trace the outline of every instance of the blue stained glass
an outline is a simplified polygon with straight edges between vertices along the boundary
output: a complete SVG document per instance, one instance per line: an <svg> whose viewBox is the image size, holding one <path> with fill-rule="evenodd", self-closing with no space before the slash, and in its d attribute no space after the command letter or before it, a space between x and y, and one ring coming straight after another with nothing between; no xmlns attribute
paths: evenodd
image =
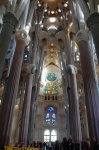
<svg viewBox="0 0 99 150"><path fill-rule="evenodd" d="M48 124L50 124L50 119L47 119L46 122Z"/></svg>
<svg viewBox="0 0 99 150"><path fill-rule="evenodd" d="M54 113L52 114L52 118L56 119L56 117Z"/></svg>
<svg viewBox="0 0 99 150"><path fill-rule="evenodd" d="M52 107L50 107L49 106L48 111L53 112L54 110L54 108Z"/></svg>
<svg viewBox="0 0 99 150"><path fill-rule="evenodd" d="M49 118L49 113L47 113L46 116L46 118Z"/></svg>
<svg viewBox="0 0 99 150"><path fill-rule="evenodd" d="M52 119L52 124L55 124L56 122L56 120Z"/></svg>
<svg viewBox="0 0 99 150"><path fill-rule="evenodd" d="M48 73L50 74L47 74L47 78L46 76L47 80L51 81L55 81L57 77L56 74L52 73Z"/></svg>

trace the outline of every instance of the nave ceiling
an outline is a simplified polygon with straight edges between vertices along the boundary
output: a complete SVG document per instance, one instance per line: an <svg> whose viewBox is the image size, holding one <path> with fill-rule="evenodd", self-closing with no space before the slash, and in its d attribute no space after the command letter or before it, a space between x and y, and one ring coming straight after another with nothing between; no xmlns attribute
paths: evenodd
<svg viewBox="0 0 99 150"><path fill-rule="evenodd" d="M39 41L41 41L41 43L44 38L46 39L46 45L44 51L44 62L43 66L45 70L47 70L48 71L44 74L45 73L41 73L45 76L43 78L42 76L41 85L41 94L43 94L45 83L44 84L44 79L48 73L54 73L54 70L58 70L55 72L59 80L62 81L60 67L60 48L59 41L61 38L62 44L62 45L64 48L62 51L65 52L65 39L66 38L62 28L58 28L61 26L59 19L59 16L61 19L62 14L61 9L61 5L65 5L67 7L64 7L64 8L66 12L68 17L69 8L68 5L68 1L62 0L39 0L38 3L38 9L40 12L39 4L46 3L47 5L47 9L44 13L45 19L43 19L43 26L41 28L39 35ZM25 74L27 73L25 69L23 64L22 74L23 78L26 78L26 76ZM7 0L0 0L0 4L6 4L7 2ZM75 32L73 26L71 26L70 32L73 33ZM79 80L77 81L82 83L82 77L81 79L76 79ZM80 65L77 64L78 70L80 69ZM53 20L53 18L56 19L51 22L51 17ZM50 69L51 65L53 67L51 68L56 68L54 69ZM19 0L17 1L19 4ZM61 94L63 94L62 91ZM71 19L70 22L71 24ZM27 65L29 64L24 64ZM79 75L79 70L78 73ZM58 72L58 76L57 74ZM6 68L5 69L6 71ZM62 86L62 83L61 84Z"/></svg>

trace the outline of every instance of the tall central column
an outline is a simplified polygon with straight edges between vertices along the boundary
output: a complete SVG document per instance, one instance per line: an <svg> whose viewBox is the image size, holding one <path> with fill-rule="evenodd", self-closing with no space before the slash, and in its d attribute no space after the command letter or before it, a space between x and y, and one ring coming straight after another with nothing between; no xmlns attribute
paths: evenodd
<svg viewBox="0 0 99 150"><path fill-rule="evenodd" d="M35 76L35 80L34 85L32 89L32 94L33 92L31 101L30 116L29 126L28 139L30 144L33 140L33 133L34 125L33 127L34 122L33 117L34 119L34 103L37 97L37 96L39 89L38 88L40 87L37 87L41 85L39 85L40 81L40 77L41 73L40 70L40 66L42 69L44 55L44 51L45 50L41 49L42 51L41 52L41 56L39 62L39 63Z"/></svg>
<svg viewBox="0 0 99 150"><path fill-rule="evenodd" d="M70 87L71 91L71 102L70 100L71 104L68 105L71 105L71 114L72 116L71 115L72 123L72 133L73 139L77 141L81 141L82 139L81 129L80 118L79 104L77 90L77 86L76 75L76 71L77 71L75 66L73 65L69 65L68 68L68 72L70 76L70 85L71 89Z"/></svg>
<svg viewBox="0 0 99 150"><path fill-rule="evenodd" d="M29 117L30 110L31 98L32 87L33 75L29 73L27 75L26 87L24 100L22 113L21 122L19 134L19 143L24 143L25 147L27 145L27 141L28 131Z"/></svg>
<svg viewBox="0 0 99 150"><path fill-rule="evenodd" d="M80 8L81 8L84 15L84 18L86 22L87 26L91 32L91 33L93 37L93 39L95 46L98 60L99 62L99 12L97 12L98 6L98 1L89 0L89 5L87 6L85 1L81 0L77 0L78 4L79 2ZM68 0L70 1L72 0ZM73 14L74 16L74 13Z"/></svg>
<svg viewBox="0 0 99 150"><path fill-rule="evenodd" d="M18 23L18 21L14 14L10 12L8 12L4 15L3 20L3 26L0 36L0 76L1 78L4 66L6 56L7 52L10 42L10 41L12 34L16 27Z"/></svg>
<svg viewBox="0 0 99 150"><path fill-rule="evenodd" d="M0 117L0 144L7 145L9 145L10 141L11 130L12 124L13 115L15 103L17 96L19 82L21 69L22 64L23 60L23 57L25 46L28 40L29 40L26 32L22 30L21 31L17 33L17 39L16 48L12 64L10 73L9 77L8 82L5 93L2 105Z"/></svg>
<svg viewBox="0 0 99 150"><path fill-rule="evenodd" d="M70 6L70 8L72 12L72 17L76 33L76 41L78 45L80 53L81 62L82 68L82 73L84 84L85 96L87 113L88 119L89 134L91 141L94 137L99 143L99 94L98 83L96 77L96 73L95 69L94 64L92 53L89 47L88 40L88 34L85 30L85 26L83 22L82 24L82 20L77 21L79 20L76 17L75 12L73 6L72 0L69 0ZM99 35L95 29L95 25L94 27L95 24L98 30L98 23L97 19L99 19L99 14L96 13L96 14L95 18L93 14L93 18L92 16L91 20L93 20L93 21L89 23L92 27L95 31L96 33L96 35ZM78 1L80 2L84 3L84 1ZM83 6L85 5L81 5L81 7ZM80 29L81 26L81 31ZM84 11L83 9L82 11ZM88 20L90 21L90 19ZM79 26L80 24L80 28ZM95 36L97 37L99 36ZM91 23L93 24L90 24Z"/></svg>
<svg viewBox="0 0 99 150"><path fill-rule="evenodd" d="M29 119L31 103L32 86L33 82L33 78L35 70L34 71L32 75L31 73L31 69L33 72L33 68L31 68L29 73L27 75L26 87L24 100L22 113L21 122L20 130L19 135L19 143L25 143L23 144L27 145L28 131ZM33 67L35 67L36 58L37 48L37 43L38 45L37 40L37 38L34 31L33 33L32 31L31 36L32 42L31 40L31 45L33 44L32 48L31 51L32 49L32 54L30 62Z"/></svg>
<svg viewBox="0 0 99 150"><path fill-rule="evenodd" d="M80 53L81 62L82 66L82 72L84 84L85 93L86 101L86 105L88 120L89 134L91 141L94 138L96 138L98 142L99 140L99 93L98 82L96 78L96 74L95 70L94 65L92 54L92 51L91 53L87 40L88 42L88 36L87 32L83 29L81 30L79 30L76 36L77 43L79 47Z"/></svg>
<svg viewBox="0 0 99 150"><path fill-rule="evenodd" d="M88 18L86 22L88 27L90 30L92 35L96 50L98 60L99 62L99 13L98 12L94 12L96 13L91 14L89 18Z"/></svg>
<svg viewBox="0 0 99 150"><path fill-rule="evenodd" d="M70 104L70 108L69 108L71 112L70 115L71 113L71 119L70 117L72 125L71 126L71 130L72 130L71 132L74 140L79 141L83 140L82 139L81 129L80 118L79 104L78 97L77 87L76 74L77 69L76 68L73 64L72 61L72 56L71 58L72 54L70 45L70 41L69 32L67 35L67 42L68 58L68 65L67 69L69 74L70 82L70 89L72 89L68 92L71 92L71 99L69 100L72 100L68 102L70 102L69 106Z"/></svg>
<svg viewBox="0 0 99 150"><path fill-rule="evenodd" d="M67 137L69 138L70 135L72 135L72 123L71 114L72 114L70 110L72 110L71 107L71 90L69 82L68 73L66 70L66 66L64 60L63 61L63 56L62 49L60 50L61 60L61 64L60 62L61 69L62 81L63 89L64 97L64 101L67 105L69 102L69 107L66 107L65 110L66 114L67 128ZM68 96L68 101L67 103L67 98L66 93ZM67 94L66 92L67 90Z"/></svg>

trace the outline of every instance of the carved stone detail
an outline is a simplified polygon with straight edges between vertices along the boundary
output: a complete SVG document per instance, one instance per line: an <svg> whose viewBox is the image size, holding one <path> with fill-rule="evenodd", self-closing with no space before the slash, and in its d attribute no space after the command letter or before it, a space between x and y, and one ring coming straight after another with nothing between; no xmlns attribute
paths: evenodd
<svg viewBox="0 0 99 150"><path fill-rule="evenodd" d="M16 40L20 40L18 39L24 40L26 44L30 42L30 38L26 31L22 29L20 30L18 30L16 34Z"/></svg>
<svg viewBox="0 0 99 150"><path fill-rule="evenodd" d="M29 64L26 69L27 73L34 74L35 74L35 73L37 69L37 67L35 65L31 64Z"/></svg>
<svg viewBox="0 0 99 150"><path fill-rule="evenodd" d="M88 41L88 33L83 29L82 29L78 31L76 35L75 40L77 43L83 40L86 41Z"/></svg>

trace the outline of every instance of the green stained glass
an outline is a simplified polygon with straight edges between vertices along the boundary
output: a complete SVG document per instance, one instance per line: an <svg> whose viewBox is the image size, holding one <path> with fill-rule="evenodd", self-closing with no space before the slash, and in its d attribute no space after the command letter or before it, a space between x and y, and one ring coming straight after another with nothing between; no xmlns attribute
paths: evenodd
<svg viewBox="0 0 99 150"><path fill-rule="evenodd" d="M52 73L48 73L50 74L47 74L47 78L46 76L47 80L51 81L55 81L57 77L56 74Z"/></svg>

